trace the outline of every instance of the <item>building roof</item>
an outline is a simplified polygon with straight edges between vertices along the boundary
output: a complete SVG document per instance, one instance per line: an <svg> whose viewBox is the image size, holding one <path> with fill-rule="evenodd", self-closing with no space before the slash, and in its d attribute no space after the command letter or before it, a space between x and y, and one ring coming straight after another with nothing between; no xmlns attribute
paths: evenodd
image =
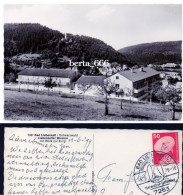
<svg viewBox="0 0 183 195"><path fill-rule="evenodd" d="M36 76L54 77L69 78L72 76L75 71L74 70L58 69L47 69L31 68L27 68L18 73L20 75Z"/></svg>
<svg viewBox="0 0 183 195"><path fill-rule="evenodd" d="M102 85L104 81L104 79L107 77L103 76L84 76L84 75L80 77L76 82L76 84L93 84Z"/></svg>
<svg viewBox="0 0 183 195"><path fill-rule="evenodd" d="M139 69L133 69L133 73L131 70L127 70L118 72L118 73L126 78L131 81L134 82L145 79L146 78L157 75L161 74L159 72L149 67L147 67L142 69L144 70L142 71Z"/></svg>

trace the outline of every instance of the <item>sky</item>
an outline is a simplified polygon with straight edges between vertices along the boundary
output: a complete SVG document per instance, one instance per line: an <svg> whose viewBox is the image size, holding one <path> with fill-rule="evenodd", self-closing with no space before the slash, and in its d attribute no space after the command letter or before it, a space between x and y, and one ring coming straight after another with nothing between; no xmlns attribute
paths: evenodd
<svg viewBox="0 0 183 195"><path fill-rule="evenodd" d="M85 5L59 4L48 5L40 4L41 5L33 4L25 5L4 5L4 23L39 23L55 30L57 30L63 33L69 33L89 36L100 39L117 50L124 47L144 43L164 41L169 41L182 40L182 9L181 5L175 5L171 4L169 5L152 4L146 5L140 4L136 5L132 4L118 4L120 5L104 4Z"/></svg>

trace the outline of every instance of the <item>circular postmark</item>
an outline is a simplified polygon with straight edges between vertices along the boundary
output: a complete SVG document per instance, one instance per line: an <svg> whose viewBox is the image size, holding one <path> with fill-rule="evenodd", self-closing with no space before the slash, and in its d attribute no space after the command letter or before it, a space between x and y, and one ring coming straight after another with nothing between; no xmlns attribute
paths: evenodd
<svg viewBox="0 0 183 195"><path fill-rule="evenodd" d="M154 165L154 161L153 156L154 158L154 152L148 152L140 157L136 163L135 165L134 172L134 179L136 184L140 190L146 194L151 195L164 195L170 192L176 185L178 181L179 177L179 170L176 161L168 154L161 152L162 154L166 155L166 157L169 161L170 163L161 164L159 165Z"/></svg>

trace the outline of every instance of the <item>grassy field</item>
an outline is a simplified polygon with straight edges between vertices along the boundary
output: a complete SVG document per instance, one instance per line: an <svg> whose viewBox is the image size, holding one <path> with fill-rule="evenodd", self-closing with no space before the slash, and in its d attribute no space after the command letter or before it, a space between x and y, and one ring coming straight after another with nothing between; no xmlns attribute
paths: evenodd
<svg viewBox="0 0 183 195"><path fill-rule="evenodd" d="M59 121L64 120L100 120L111 121L150 120L158 120L162 121L167 120L171 120L171 112L169 107L164 105L153 103L152 104L146 103L135 103L123 102L123 110L120 109L120 101L118 100L110 99L109 104L109 115L105 116L104 113L104 100L102 97L98 98L90 97L86 97L83 101L82 96L70 95L59 95L53 94L49 96L46 94L39 94L36 102L36 94L29 92L20 92L9 90L5 90L5 97L4 112L5 120L55 120ZM181 109L176 114L176 118L177 120L181 119Z"/></svg>

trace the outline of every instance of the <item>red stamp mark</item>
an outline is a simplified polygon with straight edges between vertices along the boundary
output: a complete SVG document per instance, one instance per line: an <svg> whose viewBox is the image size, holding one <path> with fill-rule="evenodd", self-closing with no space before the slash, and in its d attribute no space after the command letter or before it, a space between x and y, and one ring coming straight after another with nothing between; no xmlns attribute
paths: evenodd
<svg viewBox="0 0 183 195"><path fill-rule="evenodd" d="M178 136L178 132L168 132L164 133L152 133L153 151L153 157L154 165L162 165L179 163L179 149ZM172 158L169 157L171 156Z"/></svg>

